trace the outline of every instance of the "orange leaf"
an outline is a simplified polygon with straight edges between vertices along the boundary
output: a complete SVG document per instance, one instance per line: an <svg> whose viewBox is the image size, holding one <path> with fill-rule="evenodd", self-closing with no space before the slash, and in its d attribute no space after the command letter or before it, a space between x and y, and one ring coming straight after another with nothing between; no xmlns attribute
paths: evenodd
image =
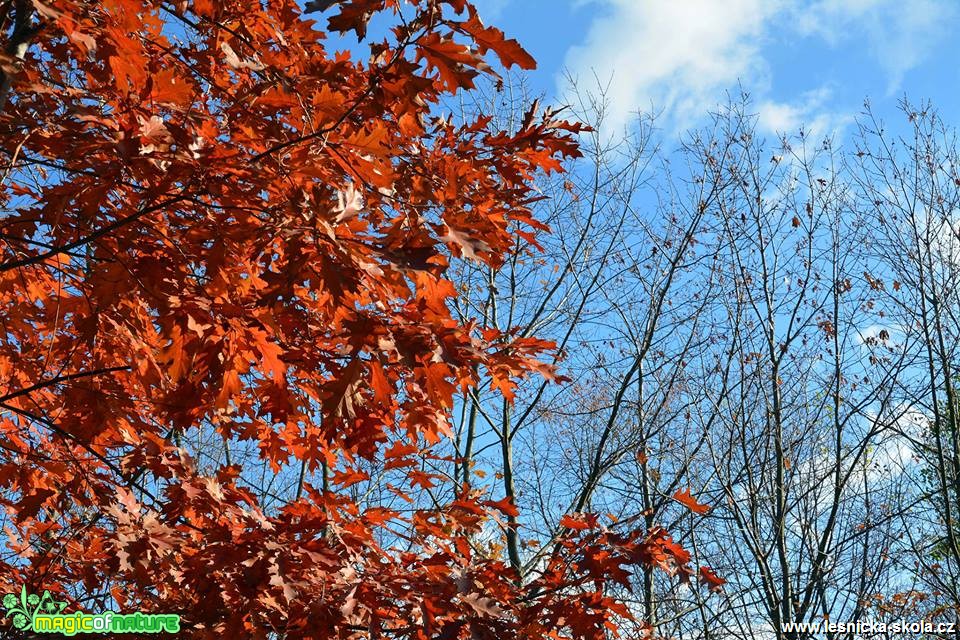
<svg viewBox="0 0 960 640"><path fill-rule="evenodd" d="M699 503L691 494L689 489L685 489L681 491L678 491L673 495L673 499L681 503L691 511L698 514L704 514L710 511L710 506L705 504Z"/></svg>
<svg viewBox="0 0 960 640"><path fill-rule="evenodd" d="M485 501L483 505L494 508L500 511L509 517L518 517L520 512L509 497L505 497L498 501Z"/></svg>
<svg viewBox="0 0 960 640"><path fill-rule="evenodd" d="M591 528L591 525L582 518L582 516L571 514L567 514L562 516L559 522L560 526L565 528L577 530L585 530Z"/></svg>

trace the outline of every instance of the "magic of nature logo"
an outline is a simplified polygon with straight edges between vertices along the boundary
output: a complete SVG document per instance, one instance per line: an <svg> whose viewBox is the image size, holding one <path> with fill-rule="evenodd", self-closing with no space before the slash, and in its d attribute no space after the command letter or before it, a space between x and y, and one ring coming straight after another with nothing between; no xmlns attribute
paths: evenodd
<svg viewBox="0 0 960 640"><path fill-rule="evenodd" d="M21 631L72 636L78 634L101 633L177 633L180 629L180 617L175 614L152 614L137 612L124 614L108 611L92 614L83 612L63 613L67 603L62 601L58 601L46 590L40 595L28 593L24 585L19 595L10 593L3 596L2 604L6 611L4 618L10 618L14 628Z"/></svg>

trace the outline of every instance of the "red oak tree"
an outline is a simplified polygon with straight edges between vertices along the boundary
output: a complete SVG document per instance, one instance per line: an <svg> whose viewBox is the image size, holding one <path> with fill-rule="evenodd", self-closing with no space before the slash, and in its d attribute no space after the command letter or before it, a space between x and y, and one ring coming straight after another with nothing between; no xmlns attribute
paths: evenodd
<svg viewBox="0 0 960 640"><path fill-rule="evenodd" d="M451 260L470 259L496 265L522 236L532 246L544 228L531 215L532 179L577 153L577 126L532 108L515 131L495 131L487 118L457 123L439 114L442 101L470 87L495 64L533 68L531 56L498 29L485 26L466 0L358 0L331 2L182 0L3 0L0 64L0 176L0 499L8 514L0 587L66 593L75 609L107 604L121 609L179 613L188 637L605 638L630 611L607 595L609 582L629 583L629 566L645 562L690 576L689 557L664 531L606 529L590 516L568 516L568 534L533 579L521 583L504 563L474 544L485 523L516 511L511 503L451 484L451 501L433 504L409 497L444 478L421 471L445 436L455 393L486 375L508 396L518 375L552 375L539 358L551 344L457 323L447 307L456 290L445 274ZM297 494L268 509L234 460L203 469L181 443L203 424L226 443L253 443L276 474L323 469L323 487L302 481ZM370 459L406 475L407 483L390 489L412 501L409 510L367 506L349 492ZM355 38L369 48L369 60L333 50L330 39Z"/></svg>

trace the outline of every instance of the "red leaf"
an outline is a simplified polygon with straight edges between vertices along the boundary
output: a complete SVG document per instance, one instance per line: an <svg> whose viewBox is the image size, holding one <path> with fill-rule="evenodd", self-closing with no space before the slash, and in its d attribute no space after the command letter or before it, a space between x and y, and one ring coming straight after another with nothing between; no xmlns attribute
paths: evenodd
<svg viewBox="0 0 960 640"><path fill-rule="evenodd" d="M415 463L409 457L419 452L419 448L416 445L398 442L385 452L385 470L410 466Z"/></svg>
<svg viewBox="0 0 960 640"><path fill-rule="evenodd" d="M722 587L726 582L725 580L719 577L708 567L702 567L699 569L700 579L703 584L707 585L710 591L720 591Z"/></svg>
<svg viewBox="0 0 960 640"><path fill-rule="evenodd" d="M577 530L583 530L590 529L592 525L586 521L582 515L578 514L566 514L560 518L559 525L565 528Z"/></svg>
<svg viewBox="0 0 960 640"><path fill-rule="evenodd" d="M711 506L699 503L691 494L689 489L685 489L681 491L678 491L673 495L673 499L681 503L691 511L697 514L704 514L710 511Z"/></svg>
<svg viewBox="0 0 960 640"><path fill-rule="evenodd" d="M347 488L363 481L369 480L370 478L369 474L364 471L353 469L335 471L331 478L332 482L338 484L343 488Z"/></svg>
<svg viewBox="0 0 960 640"><path fill-rule="evenodd" d="M463 24L464 29L471 34L480 47L480 52L484 53L488 50L492 50L496 53L504 67L509 68L515 65L527 70L536 69L536 62L532 56L522 48L515 39L505 39L503 31L494 27L485 27L475 12L471 11L471 15L468 21Z"/></svg>
<svg viewBox="0 0 960 640"><path fill-rule="evenodd" d="M498 501L487 501L483 502L483 505L497 509L509 517L518 517L520 512L509 497L505 497Z"/></svg>
<svg viewBox="0 0 960 640"><path fill-rule="evenodd" d="M490 252L490 247L486 242L472 237L468 234L450 227L446 227L446 234L440 237L441 240L456 247L460 254L467 258L478 261L481 259L478 253Z"/></svg>

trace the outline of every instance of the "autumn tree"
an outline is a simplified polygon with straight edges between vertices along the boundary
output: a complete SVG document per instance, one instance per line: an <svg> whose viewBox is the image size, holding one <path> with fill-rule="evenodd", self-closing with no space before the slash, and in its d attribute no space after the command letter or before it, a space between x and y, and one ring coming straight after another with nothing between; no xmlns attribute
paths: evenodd
<svg viewBox="0 0 960 640"><path fill-rule="evenodd" d="M509 398L524 375L553 376L551 343L502 323L477 330L476 318L452 313L458 294L450 266L465 259L495 271L532 246L547 229L533 214L532 180L577 155L578 125L531 106L511 128L497 127L487 114L445 118L437 106L469 89L494 66L532 68L535 62L517 43L485 24L466 0L296 2L6 0L0 19L0 142L3 188L0 205L0 496L6 512L1 586L57 591L76 608L178 612L190 637L603 638L633 612L610 595L609 583L628 584L630 565L660 566L687 577L687 555L660 527L607 530L595 517L571 516L535 571L525 574L477 544L478 533L496 519L515 529L513 500L429 470L449 461L450 415L457 397L483 383ZM372 501L355 490L375 470L374 490L394 500Z"/></svg>
<svg viewBox="0 0 960 640"><path fill-rule="evenodd" d="M730 178L704 160L699 145L692 143L677 153L679 168L671 168L671 155L651 116L640 115L627 131L611 135L606 129L607 88L571 85L566 113L592 128L581 137L581 156L567 163L567 173L537 179L537 188L548 197L534 204L539 219L549 221L552 233L543 240L544 252L517 253L498 267L466 262L458 279L463 293L455 303L463 317L478 317L480 329L519 326L519 331L552 338L559 347L558 371L565 379L555 385L533 378L519 382L512 404L482 387L464 394L455 420L460 474L474 486L501 486L522 507L517 529L506 525L502 534L483 538L523 575L534 574L572 523L569 512L601 512L613 530L648 529L700 522L708 505L698 502L688 486L690 463L704 449L703 426L690 419L690 385L715 320L704 312L715 297L719 271L710 272L716 249L704 241L711 232L709 213ZM683 581L647 566L634 568L634 587L615 591L645 625L670 636ZM522 119L511 102L525 90L522 82L483 96L482 111L495 113L505 127ZM713 591L722 589L723 579L709 571L698 578Z"/></svg>
<svg viewBox="0 0 960 640"><path fill-rule="evenodd" d="M554 524L571 505L613 515L618 522L665 526L698 562L716 568L701 577L722 593L713 597L644 567L635 568L637 588L617 594L661 634L672 637L793 637L783 625L824 619L853 620L873 614L877 596L893 598L911 583L910 553L899 540L940 531L928 513L923 528L910 521L920 499L910 486L916 467L900 431L913 414L898 385L918 362L891 325L884 288L895 289L876 251L877 231L845 163L851 159L834 140L801 132L763 139L749 100L737 98L678 141L660 141L646 118L623 140L594 133L584 137L583 154L562 178L571 193L552 221L576 232L594 207L603 212L585 244L594 250L581 261L568 297L575 309L595 275L602 284L578 317L557 303L553 331L573 336L559 371L571 379L540 397L535 379L519 383L516 406L535 406L511 446L520 460L519 500L525 511L524 567L536 567L539 550L548 549ZM505 270L476 288L475 304L525 314L560 275L528 268ZM478 424L499 440L501 417L482 402ZM496 445L485 447L477 468L495 468ZM914 335L906 344L913 350L921 344Z"/></svg>
<svg viewBox="0 0 960 640"><path fill-rule="evenodd" d="M854 183L874 227L870 249L888 277L877 284L879 302L887 315L884 340L896 345L912 365L898 377L895 396L905 418L897 423L897 434L917 462L904 470L905 492L913 506L902 513L905 535L886 544L906 553L900 564L904 577L898 588L877 606L887 611L905 609L915 616L930 615L938 619L956 620L960 609L960 474L960 438L956 426L960 417L957 374L960 358L957 352L960 269L958 208L960 204L960 157L955 130L931 104L901 101L902 129L896 130L868 108L858 131L856 152L850 161Z"/></svg>

